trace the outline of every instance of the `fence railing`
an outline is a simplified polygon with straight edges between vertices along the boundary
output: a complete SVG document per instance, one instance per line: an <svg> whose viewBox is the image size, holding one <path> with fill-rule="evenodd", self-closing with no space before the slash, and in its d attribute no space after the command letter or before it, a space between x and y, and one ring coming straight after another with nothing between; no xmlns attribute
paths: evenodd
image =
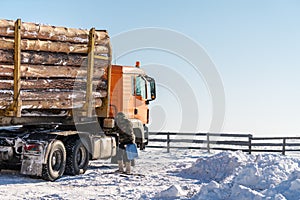
<svg viewBox="0 0 300 200"><path fill-rule="evenodd" d="M206 150L209 152L212 150L229 150L236 151L238 150L250 153L254 152L276 152L281 153L284 155L288 152L300 152L300 137L254 137L250 134L242 134L210 133L183 133L161 132L157 133L151 132L149 134L149 145L146 147L153 148L166 148L169 153L171 148L197 149Z"/></svg>

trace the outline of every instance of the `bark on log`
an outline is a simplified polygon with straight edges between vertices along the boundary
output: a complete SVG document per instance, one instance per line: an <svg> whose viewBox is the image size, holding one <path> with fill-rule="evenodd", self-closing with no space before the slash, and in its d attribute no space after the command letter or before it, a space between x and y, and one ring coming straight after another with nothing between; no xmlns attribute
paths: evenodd
<svg viewBox="0 0 300 200"><path fill-rule="evenodd" d="M87 56L83 56L79 54L74 54L58 53L48 52L26 51L27 52L23 51L21 53L21 63L24 64L46 65L52 65L73 66L78 66L87 65ZM0 50L0 63L13 64L14 60L14 55L13 50ZM105 60L95 59L94 64L95 62L95 67L101 67L108 66L109 64L109 60Z"/></svg>
<svg viewBox="0 0 300 200"><path fill-rule="evenodd" d="M22 105L22 109L65 109L80 108L84 105L85 101L85 92L43 92L45 93L39 92L32 92L22 91L21 93ZM0 91L0 109L7 109L12 103L13 96L11 91ZM107 95L106 91L99 92L93 92L94 107L100 107L102 104L101 98Z"/></svg>
<svg viewBox="0 0 300 200"><path fill-rule="evenodd" d="M24 52L21 52L21 63L24 64L35 64L50 65L77 66L86 65L87 63L87 56L83 56L78 54L70 54L60 53L46 52L26 51L27 52L22 51ZM14 59L13 56L13 51L11 50L0 50L0 63L6 63L13 64ZM97 67L108 66L109 62L108 60L103 60L95 59L95 66Z"/></svg>
<svg viewBox="0 0 300 200"><path fill-rule="evenodd" d="M23 22L21 26L21 37L29 39L42 39L47 40L67 42L76 43L88 43L88 39L89 31L80 29L61 27L52 26L32 23ZM0 22L0 36L13 37L14 35L14 21L2 19ZM96 31L95 36L95 44L101 44L109 38L108 33L103 30L101 31Z"/></svg>
<svg viewBox="0 0 300 200"><path fill-rule="evenodd" d="M32 91L49 90L53 89L58 90L62 90L67 91L65 90L74 91L85 91L86 89L86 81L82 80L68 79L38 79L36 80L21 80L21 90L30 90ZM96 91L103 90L107 90L107 84L105 80L99 80L93 81L93 86ZM13 90L13 80L0 80L0 90Z"/></svg>
<svg viewBox="0 0 300 200"><path fill-rule="evenodd" d="M87 71L85 67L79 67L81 68L76 67L66 66L57 66L35 65L21 65L21 77L24 78L70 78L74 79L79 78L86 78L87 74ZM12 65L1 65L0 63L0 77L13 77L13 72L14 66ZM98 68L94 68L94 78L96 79L100 79L105 73L106 68L102 67Z"/></svg>
<svg viewBox="0 0 300 200"><path fill-rule="evenodd" d="M23 39L22 41L21 39L21 50L42 51L50 52L71 53L76 53L87 54L88 52L88 45L86 44L75 44L59 42L36 40ZM0 49L6 50L9 49L14 49L14 40L9 38L2 37L1 39L0 37ZM106 46L102 46L98 45L96 46L95 47L95 54L109 54L109 48Z"/></svg>

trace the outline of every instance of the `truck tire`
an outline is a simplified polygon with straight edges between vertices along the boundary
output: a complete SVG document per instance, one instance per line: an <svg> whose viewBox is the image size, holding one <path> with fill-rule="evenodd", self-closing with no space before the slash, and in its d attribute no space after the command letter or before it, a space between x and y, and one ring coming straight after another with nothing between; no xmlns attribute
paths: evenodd
<svg viewBox="0 0 300 200"><path fill-rule="evenodd" d="M55 140L52 144L48 155L47 162L46 164L43 164L42 173L42 178L45 180L54 181L62 176L65 170L66 162L66 151L64 145L61 141L57 140Z"/></svg>
<svg viewBox="0 0 300 200"><path fill-rule="evenodd" d="M66 145L67 157L65 174L72 175L77 175L85 173L86 169L87 170L89 162L89 153L85 146L84 146L80 140L76 140L73 142L71 142Z"/></svg>

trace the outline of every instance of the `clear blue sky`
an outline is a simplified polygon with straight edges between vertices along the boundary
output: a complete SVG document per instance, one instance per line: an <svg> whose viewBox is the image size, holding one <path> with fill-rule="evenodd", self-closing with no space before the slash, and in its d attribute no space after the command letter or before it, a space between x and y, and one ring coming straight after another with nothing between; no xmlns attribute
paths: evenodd
<svg viewBox="0 0 300 200"><path fill-rule="evenodd" d="M213 61L222 79L226 97L226 117L223 128L223 132L249 132L258 135L300 135L300 33L300 2L296 0L252 0L246 1L234 0L188 1L170 0L160 1L156 0L152 1L67 1L7 0L0 1L1 11L0 18L15 19L20 18L24 21L35 22L71 27L107 29L111 36L137 28L156 27L171 29L189 37L202 46ZM209 92L202 80L196 80L192 75L186 63L177 58L166 53L151 51L144 51L131 54L117 61L121 64L131 64L140 59L143 64L157 63L172 67L188 80L191 75L190 85L195 89L198 102L199 116L191 116L191 118L198 118L197 131L208 131L211 115ZM181 121L180 108L176 103L170 104L167 98L173 98L170 92L160 87L160 98L153 103L154 109L159 110L158 106L165 107L166 122L162 125L150 125L163 130L177 130ZM152 118L162 119L162 116L152 116ZM158 120L152 119L156 123L163 123Z"/></svg>

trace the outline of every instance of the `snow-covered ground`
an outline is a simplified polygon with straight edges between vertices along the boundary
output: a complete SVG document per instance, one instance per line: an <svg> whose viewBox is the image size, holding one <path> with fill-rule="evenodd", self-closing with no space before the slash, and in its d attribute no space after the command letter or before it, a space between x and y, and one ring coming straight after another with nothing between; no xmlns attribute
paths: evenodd
<svg viewBox="0 0 300 200"><path fill-rule="evenodd" d="M0 199L177 199L203 199L207 200L226 199L248 200L257 199L275 199L279 200L286 199L300 199L300 159L282 156L278 154L264 154L250 155L240 152L223 152L215 154L210 154L195 150L174 150L167 154L165 150L148 149L140 152L140 158L136 160L136 165L132 171L137 175L121 176L117 174L109 173L117 170L116 165L112 165L109 161L92 161L89 168L85 174L78 176L64 176L55 182L48 182L38 179L34 179L21 175L15 171L1 171L0 176Z"/></svg>

